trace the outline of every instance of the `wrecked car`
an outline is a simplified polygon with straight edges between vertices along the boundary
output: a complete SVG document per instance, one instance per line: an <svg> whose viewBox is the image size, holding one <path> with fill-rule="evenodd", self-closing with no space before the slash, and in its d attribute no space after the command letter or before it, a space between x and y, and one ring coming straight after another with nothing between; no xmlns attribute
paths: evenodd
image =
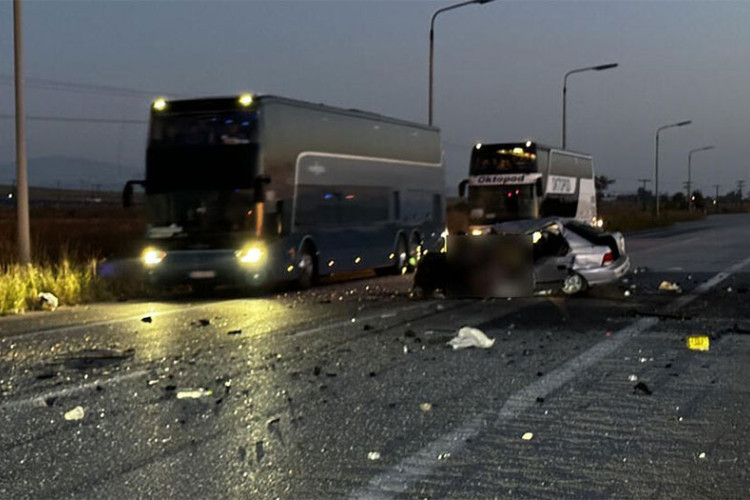
<svg viewBox="0 0 750 500"><path fill-rule="evenodd" d="M564 279L564 283L561 289L564 293L571 295L584 292L591 287L615 282L627 273L630 267L630 261L625 249L625 240L620 232L607 232L577 220L555 217L550 217L542 219L507 222L492 226L491 231L498 234L511 234L521 232L535 239L539 238L548 239L550 234L559 235L562 239L556 243L559 247L546 249L547 253L551 252L574 257L570 271ZM545 264L535 259L535 267ZM535 232L542 234L534 236Z"/></svg>
<svg viewBox="0 0 750 500"><path fill-rule="evenodd" d="M526 296L543 291L560 291L569 295L579 294L594 286L616 281L626 273L630 267L623 236L619 233L608 233L571 219L549 217L549 218L513 221L490 226L481 234L464 235L449 235L446 254L426 254L415 275L415 287L428 294L438 289L451 296L494 297L511 297Z"/></svg>

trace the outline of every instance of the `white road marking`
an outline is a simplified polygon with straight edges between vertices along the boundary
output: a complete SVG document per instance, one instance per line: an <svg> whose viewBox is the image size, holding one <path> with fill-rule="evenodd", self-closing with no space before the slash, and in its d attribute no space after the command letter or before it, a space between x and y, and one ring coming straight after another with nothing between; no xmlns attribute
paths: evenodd
<svg viewBox="0 0 750 500"><path fill-rule="evenodd" d="M106 378L98 378L90 382L82 384L54 390L19 399L12 400L5 402L0 402L0 411L5 410L12 410L28 406L45 406L45 400L49 398L56 398L73 395L94 389L98 386L103 386L113 385L117 383L135 378L144 377L151 372L148 370L135 370L113 376Z"/></svg>
<svg viewBox="0 0 750 500"><path fill-rule="evenodd" d="M466 446L467 439L474 438L487 428L516 418L524 411L536 403L536 397L545 397L573 379L582 372L623 346L633 338L657 323L658 318L648 317L640 319L613 334L611 338L600 342L533 383L518 391L509 397L498 411L491 410L482 413L448 433L428 444L420 450L372 479L368 484L350 494L349 499L390 499L409 491L417 481L433 473L441 464L437 456L448 453L453 456L462 451ZM727 278L733 273L750 264L750 257L717 274L696 288L690 293L675 300L667 309L673 311L685 306Z"/></svg>

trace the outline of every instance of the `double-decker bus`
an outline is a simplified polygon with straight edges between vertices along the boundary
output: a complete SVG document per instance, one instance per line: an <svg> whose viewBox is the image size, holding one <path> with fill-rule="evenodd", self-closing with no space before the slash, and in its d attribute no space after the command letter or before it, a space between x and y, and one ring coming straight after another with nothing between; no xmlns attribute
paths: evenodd
<svg viewBox="0 0 750 500"><path fill-rule="evenodd" d="M199 285L223 283L250 284L296 280L303 288L312 285L318 276L369 268L399 273L415 265L423 249L438 248L444 224L444 174L439 129L363 111L342 109L275 96L248 94L234 97L169 101L155 100L151 109L145 179L127 182L123 196L124 204L130 205L134 184L144 186L147 217L146 243L141 259L152 282L165 285L186 282Z"/></svg>
<svg viewBox="0 0 750 500"><path fill-rule="evenodd" d="M589 155L559 149L528 141L523 143L476 144L472 151L469 173L470 177L459 184L459 193L462 198L467 196L469 226L472 234L484 234L492 224L512 220L554 216L569 217L590 223L597 217L593 159Z"/></svg>

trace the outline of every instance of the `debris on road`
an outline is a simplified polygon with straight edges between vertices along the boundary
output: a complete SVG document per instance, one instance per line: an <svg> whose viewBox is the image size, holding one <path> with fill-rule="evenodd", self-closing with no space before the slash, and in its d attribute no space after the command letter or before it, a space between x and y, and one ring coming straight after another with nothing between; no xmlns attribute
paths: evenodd
<svg viewBox="0 0 750 500"><path fill-rule="evenodd" d="M53 311L58 308L59 304L58 298L53 294L49 292L41 292L38 296L40 302L43 309L50 309L48 310Z"/></svg>
<svg viewBox="0 0 750 500"><path fill-rule="evenodd" d="M208 397L212 395L212 391L207 389L201 388L185 388L187 389L182 389L177 392L176 397L178 399L199 399Z"/></svg>
<svg viewBox="0 0 750 500"><path fill-rule="evenodd" d="M368 453L367 458L371 461L376 461L381 459L381 455L379 452L375 451L372 451Z"/></svg>
<svg viewBox="0 0 750 500"><path fill-rule="evenodd" d="M205 327L206 326L210 325L210 320L208 319L199 319L199 320L191 322L191 326Z"/></svg>
<svg viewBox="0 0 750 500"><path fill-rule="evenodd" d="M638 376L634 374L630 374L628 378L629 381L634 382L638 380Z"/></svg>
<svg viewBox="0 0 750 500"><path fill-rule="evenodd" d="M372 325L366 324L364 325L363 326L363 330L366 331L370 331L374 329L374 327Z"/></svg>
<svg viewBox="0 0 750 500"><path fill-rule="evenodd" d="M75 421L83 419L85 415L85 410L80 406L76 406L76 407L64 413L64 419L67 421Z"/></svg>
<svg viewBox="0 0 750 500"><path fill-rule="evenodd" d="M687 347L691 350L702 351L709 351L710 345L710 340L708 336L704 335L691 335L686 338L686 343Z"/></svg>
<svg viewBox="0 0 750 500"><path fill-rule="evenodd" d="M698 456L699 459L706 459L706 454L705 452L701 452Z"/></svg>
<svg viewBox="0 0 750 500"><path fill-rule="evenodd" d="M658 288L661 291L667 291L677 293L681 293L682 291L681 287L677 284L672 282L664 281L662 281Z"/></svg>
<svg viewBox="0 0 750 500"><path fill-rule="evenodd" d="M242 330L240 329L236 330L231 330L226 333L229 335L238 335L242 334Z"/></svg>
<svg viewBox="0 0 750 500"><path fill-rule="evenodd" d="M628 290L624 291L624 297L629 297L631 294L632 293Z"/></svg>
<svg viewBox="0 0 750 500"><path fill-rule="evenodd" d="M485 349L490 348L495 344L495 339L489 339L484 332L478 329L470 327L462 327L458 332L457 336L450 340L447 344L452 346L454 350L472 347L482 348Z"/></svg>
<svg viewBox="0 0 750 500"><path fill-rule="evenodd" d="M124 361L133 357L135 353L134 349L130 348L125 350L115 349L87 349L75 352L56 358L56 362L61 362L66 368L78 370L85 370L93 368L101 368Z"/></svg>
<svg viewBox="0 0 750 500"><path fill-rule="evenodd" d="M427 412L431 411L432 408L432 404L428 402L424 402L419 405L422 412Z"/></svg>
<svg viewBox="0 0 750 500"><path fill-rule="evenodd" d="M150 316L146 316L141 319L141 322L148 323L152 323L152 318Z"/></svg>
<svg viewBox="0 0 750 500"><path fill-rule="evenodd" d="M639 382L634 386L633 393L634 394L639 394L650 395L653 393L652 392L644 382Z"/></svg>
<svg viewBox="0 0 750 500"><path fill-rule="evenodd" d="M442 453L438 455L438 460L442 461L447 459L450 458L451 454L452 453Z"/></svg>
<svg viewBox="0 0 750 500"><path fill-rule="evenodd" d="M528 441L533 439L534 435L532 432L527 432L523 434L521 438L524 440Z"/></svg>

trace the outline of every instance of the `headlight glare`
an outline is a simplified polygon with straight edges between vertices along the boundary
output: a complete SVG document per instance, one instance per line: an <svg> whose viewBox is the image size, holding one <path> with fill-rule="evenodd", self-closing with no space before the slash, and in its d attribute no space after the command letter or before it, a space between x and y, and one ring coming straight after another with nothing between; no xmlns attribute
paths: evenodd
<svg viewBox="0 0 750 500"><path fill-rule="evenodd" d="M264 259L265 255L264 249L260 245L256 244L248 244L239 251L235 253L240 262L244 264L258 264Z"/></svg>
<svg viewBox="0 0 750 500"><path fill-rule="evenodd" d="M157 248L152 247L148 247L142 251L141 260L143 264L150 267L155 266L161 263L167 255L164 251Z"/></svg>

